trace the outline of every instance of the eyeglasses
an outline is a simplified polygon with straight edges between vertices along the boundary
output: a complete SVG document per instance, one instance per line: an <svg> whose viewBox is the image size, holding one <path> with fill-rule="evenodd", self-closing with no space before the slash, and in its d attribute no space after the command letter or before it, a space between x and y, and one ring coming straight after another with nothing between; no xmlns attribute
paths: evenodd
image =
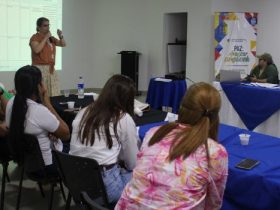
<svg viewBox="0 0 280 210"><path fill-rule="evenodd" d="M41 26L45 27L49 27L51 25L49 24L45 24Z"/></svg>

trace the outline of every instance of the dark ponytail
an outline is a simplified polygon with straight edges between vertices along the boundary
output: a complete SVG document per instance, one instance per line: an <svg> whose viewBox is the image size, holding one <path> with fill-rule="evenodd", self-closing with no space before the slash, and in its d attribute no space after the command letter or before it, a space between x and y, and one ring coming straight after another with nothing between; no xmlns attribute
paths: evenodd
<svg viewBox="0 0 280 210"><path fill-rule="evenodd" d="M23 155L23 143L22 138L24 133L25 125L25 119L28 108L27 99L32 97L38 100L40 99L39 94L38 85L41 84L42 78L41 72L37 67L33 66L24 66L17 71L15 75L14 83L15 83L16 94L14 99L13 104L10 123L9 128L10 130L9 135L9 139L11 147L11 151L14 159L16 162L21 163Z"/></svg>

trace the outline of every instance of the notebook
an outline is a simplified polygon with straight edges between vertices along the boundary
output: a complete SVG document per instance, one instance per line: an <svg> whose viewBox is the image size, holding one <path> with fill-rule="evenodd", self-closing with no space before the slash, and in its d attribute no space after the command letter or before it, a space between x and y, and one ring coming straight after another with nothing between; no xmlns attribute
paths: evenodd
<svg viewBox="0 0 280 210"><path fill-rule="evenodd" d="M230 70L220 70L220 82L240 82L241 78L240 71Z"/></svg>

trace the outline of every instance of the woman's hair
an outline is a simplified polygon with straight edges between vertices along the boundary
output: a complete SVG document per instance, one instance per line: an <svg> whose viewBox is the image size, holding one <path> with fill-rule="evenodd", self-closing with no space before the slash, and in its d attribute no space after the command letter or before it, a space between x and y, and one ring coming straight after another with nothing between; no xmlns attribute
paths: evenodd
<svg viewBox="0 0 280 210"><path fill-rule="evenodd" d="M37 19L36 24L36 31L38 32L40 27L42 26L44 22L49 22L49 20L48 19L44 17L41 17Z"/></svg>
<svg viewBox="0 0 280 210"><path fill-rule="evenodd" d="M178 116L178 123L170 123L161 127L154 135L151 139L148 145L150 146L160 141L168 134L180 124L190 125L185 127L182 131L175 135L173 142L171 146L169 156L169 160L172 161L178 157L183 156L183 158L187 158L191 153L195 152L198 147L205 144L208 161L209 159L209 154L207 141L208 137L212 138L213 140L217 140L219 122L219 118L218 114L221 104L220 94L214 87L207 83L201 82L193 85L189 88L181 103Z"/></svg>
<svg viewBox="0 0 280 210"><path fill-rule="evenodd" d="M40 98L39 93L38 85L40 85L42 80L42 76L41 72L37 67L28 65L21 68L16 72L14 80L16 93L14 99L11 116L11 119L9 127L10 131L9 138L12 147L11 147L15 161L21 161L23 153L23 142L21 141L23 137L24 131L25 119L28 108L27 99L33 97L38 99Z"/></svg>
<svg viewBox="0 0 280 210"><path fill-rule="evenodd" d="M88 145L88 144L93 145L95 140L95 131L100 138L100 132L105 133L107 146L109 149L112 147L113 143L110 131L110 124L113 123L114 134L119 142L119 137L117 133L117 125L121 117L126 113L133 115L134 105L134 97L136 92L134 82L129 78L125 76L119 75L114 75L107 81L97 100L88 107L85 112L82 118L79 129L79 137L82 143Z"/></svg>

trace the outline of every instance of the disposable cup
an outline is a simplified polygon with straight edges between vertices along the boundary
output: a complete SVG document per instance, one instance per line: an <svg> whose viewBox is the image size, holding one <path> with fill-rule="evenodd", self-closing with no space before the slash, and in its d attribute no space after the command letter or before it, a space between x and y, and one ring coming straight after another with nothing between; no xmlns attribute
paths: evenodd
<svg viewBox="0 0 280 210"><path fill-rule="evenodd" d="M73 109L74 107L75 102L73 101L68 101L67 104L69 109Z"/></svg>
<svg viewBox="0 0 280 210"><path fill-rule="evenodd" d="M250 134L246 134L242 133L244 134L239 134L239 138L240 138L241 145L248 145L249 143L250 138Z"/></svg>
<svg viewBox="0 0 280 210"><path fill-rule="evenodd" d="M63 92L65 97L69 97L70 93L70 90L68 89L67 89L63 90Z"/></svg>

